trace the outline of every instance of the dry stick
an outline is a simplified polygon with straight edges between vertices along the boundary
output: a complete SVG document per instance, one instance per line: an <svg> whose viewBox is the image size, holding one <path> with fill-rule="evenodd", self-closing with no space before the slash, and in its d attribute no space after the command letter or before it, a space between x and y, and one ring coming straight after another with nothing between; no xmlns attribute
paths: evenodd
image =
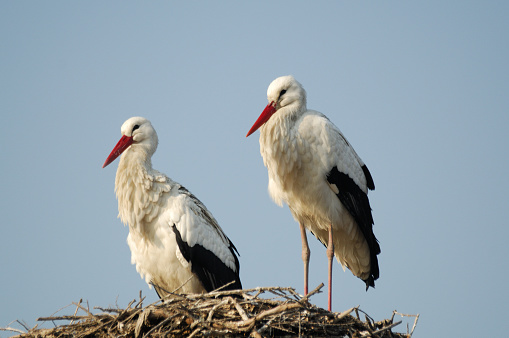
<svg viewBox="0 0 509 338"><path fill-rule="evenodd" d="M179 290L185 285L193 278L194 278L194 275L193 275L190 277L183 283L178 287L172 291L169 291L151 282L150 284L162 290L168 294L166 295L157 301L149 305L153 305L164 300L170 296L179 296L183 298L182 296L176 293Z"/></svg>
<svg viewBox="0 0 509 338"><path fill-rule="evenodd" d="M305 296L300 299L299 302L303 302L310 298L313 295L321 291L320 290L320 289L325 285L322 283L318 286L312 291Z"/></svg>
<svg viewBox="0 0 509 338"><path fill-rule="evenodd" d="M371 334L374 335L375 335L382 332L390 329L402 323L402 321L398 321L400 322L393 323L376 331Z"/></svg>
<svg viewBox="0 0 509 338"><path fill-rule="evenodd" d="M87 309L86 309L82 306L81 305L74 302L71 303L73 304L80 308L84 311L90 316L95 316Z"/></svg>
<svg viewBox="0 0 509 338"><path fill-rule="evenodd" d="M100 330L108 324L109 324L109 322L106 322L102 323L98 326L92 328L92 330L88 331L83 335L85 336L90 336L94 333Z"/></svg>
<svg viewBox="0 0 509 338"><path fill-rule="evenodd" d="M144 325L145 321L149 315L150 314L150 310L146 311L141 311L143 312L139 315L135 325L135 329L134 333L135 337L139 337L140 332Z"/></svg>
<svg viewBox="0 0 509 338"><path fill-rule="evenodd" d="M376 329L373 324L373 323L370 319L368 315L365 315L365 322L368 328L370 333L371 333Z"/></svg>
<svg viewBox="0 0 509 338"><path fill-rule="evenodd" d="M183 283L177 288L170 293L174 294L184 286L193 278L194 278L194 275L190 275L192 276L190 277Z"/></svg>
<svg viewBox="0 0 509 338"><path fill-rule="evenodd" d="M324 285L322 282L321 284L312 291L295 303L287 304L282 304L274 308L266 310L259 314L253 317L248 320L244 320L236 323L237 328L247 326L248 328L256 322L268 316L288 310L296 308L301 307L303 302L307 301L311 296L319 292Z"/></svg>
<svg viewBox="0 0 509 338"><path fill-rule="evenodd" d="M143 338L149 337L149 336L152 332L156 330L179 315L181 314L176 314L173 316L171 316L162 321L155 326L146 333L144 334Z"/></svg>
<svg viewBox="0 0 509 338"><path fill-rule="evenodd" d="M231 285L236 282L234 281L232 281L219 287L211 291L212 292L218 292Z"/></svg>
<svg viewBox="0 0 509 338"><path fill-rule="evenodd" d="M414 324L410 333L409 333L411 337L417 324L419 318L419 314L415 315L412 315L400 313L395 310L393 312L393 317L395 313L401 316L410 317L415 317L415 319ZM408 329L407 327L407 331L408 333Z"/></svg>
<svg viewBox="0 0 509 338"><path fill-rule="evenodd" d="M299 302L295 302L297 303L286 304L282 304L274 308L266 310L259 314L254 317L250 318L249 320L245 320L235 323L235 326L240 329L240 327L249 327L246 330L250 328L257 321L259 321L268 316L279 313L296 308L304 306Z"/></svg>
<svg viewBox="0 0 509 338"><path fill-rule="evenodd" d="M68 315L64 315L62 316L44 317L40 317L35 320L38 321L46 321L65 320L78 320L90 318L90 316L84 316Z"/></svg>
<svg viewBox="0 0 509 338"><path fill-rule="evenodd" d="M419 314L417 314L416 316L415 314L415 319L414 324L410 333L410 335L411 337L417 324L419 318Z"/></svg>
<svg viewBox="0 0 509 338"><path fill-rule="evenodd" d="M142 303L145 297L142 298L142 290L140 290L139 293L139 297L140 299L138 303L135 307L136 309L138 306L142 307Z"/></svg>
<svg viewBox="0 0 509 338"><path fill-rule="evenodd" d="M228 303L228 299L224 299L219 303L213 306L209 313L207 317L207 321L211 322L213 315L217 308Z"/></svg>
<svg viewBox="0 0 509 338"><path fill-rule="evenodd" d="M270 315L282 312L288 310L303 306L302 303L306 302L311 296L319 292L324 285L322 282L321 284L312 291L295 303L287 304L282 304L274 308L266 310L252 318L246 321L246 320L237 323L237 326L249 326L253 323L262 319Z"/></svg>
<svg viewBox="0 0 509 338"><path fill-rule="evenodd" d="M217 291L213 291L209 293L201 294L189 294L185 296L190 299L194 299L202 297L208 297L210 298L218 296L224 296L238 294L242 294L242 293L246 294L250 292L269 291L275 293L272 291L276 290L281 291L288 291L293 288L285 287L259 287L255 288L242 290L235 290Z"/></svg>
<svg viewBox="0 0 509 338"><path fill-rule="evenodd" d="M66 308L72 305L70 304L68 305L67 305L54 312L51 316L52 316ZM37 318L36 321L39 321L39 318ZM56 326L54 327L58 326L54 323L52 323ZM35 330L35 327L34 328Z"/></svg>
<svg viewBox="0 0 509 338"><path fill-rule="evenodd" d="M363 313L365 315L366 319L366 320L371 327L371 323L368 322L370 321L374 323L374 319L371 317L364 311L357 306L357 311L359 311Z"/></svg>
<svg viewBox="0 0 509 338"><path fill-rule="evenodd" d="M19 320L17 320L15 321L28 331L30 331L30 329L26 324Z"/></svg>
<svg viewBox="0 0 509 338"><path fill-rule="evenodd" d="M0 327L0 331L10 331L22 333L26 333L31 330L26 326L26 325L22 323L18 320L14 320L7 324L7 327L4 328ZM15 322L16 322L24 327L27 331L25 332L19 330L19 329L12 328L8 325L10 325ZM37 325L33 328L37 327Z"/></svg>
<svg viewBox="0 0 509 338"><path fill-rule="evenodd" d="M74 315L75 317L79 309L77 306L76 309L74 313ZM79 304L83 303L82 302L82 300L81 297L78 303ZM74 319L72 320L71 321L69 325L72 325L74 321Z"/></svg>
<svg viewBox="0 0 509 338"><path fill-rule="evenodd" d="M200 332L202 328L200 327L196 328L188 337L189 338L193 337Z"/></svg>
<svg viewBox="0 0 509 338"><path fill-rule="evenodd" d="M28 333L27 332L14 328L10 327L6 327L4 328L0 327L0 331L10 331L22 334Z"/></svg>
<svg viewBox="0 0 509 338"><path fill-rule="evenodd" d="M338 321L342 319L348 315L353 311L358 309L359 306L355 306L357 307L350 308L349 310L343 312L338 316L335 318L335 321Z"/></svg>
<svg viewBox="0 0 509 338"><path fill-rule="evenodd" d="M246 313L242 308L237 302L234 298L230 297L229 298L229 299L233 304L237 310L237 311L243 320L249 320L249 318Z"/></svg>
<svg viewBox="0 0 509 338"><path fill-rule="evenodd" d="M266 331L272 323L277 317L272 317L274 318L269 319L261 328L256 331L256 332L260 334ZM300 327L300 322L299 325ZM300 331L300 328L299 329Z"/></svg>
<svg viewBox="0 0 509 338"><path fill-rule="evenodd" d="M130 309L132 305L133 304L134 304L136 300L135 299L133 300L129 303L128 304L125 310L123 311L126 311Z"/></svg>
<svg viewBox="0 0 509 338"><path fill-rule="evenodd" d="M118 314L122 313L125 310L123 309L118 309L108 308L104 308L96 306L96 307L93 308L99 310L103 312L109 312L107 313L114 312Z"/></svg>
<svg viewBox="0 0 509 338"><path fill-rule="evenodd" d="M190 311L186 308L182 306L176 306L172 308L180 312L193 320L193 324L192 322L191 327L192 328L195 326L200 324L205 326L210 329L211 327L208 323L204 321L200 318L198 318Z"/></svg>
<svg viewBox="0 0 509 338"><path fill-rule="evenodd" d="M294 289L289 289L291 290L287 290L294 296L295 300L298 300L303 297L303 296L297 293Z"/></svg>
<svg viewBox="0 0 509 338"><path fill-rule="evenodd" d="M355 309L355 312L358 320L360 321L359 310L358 305Z"/></svg>
<svg viewBox="0 0 509 338"><path fill-rule="evenodd" d="M259 290L258 291L253 297L253 299L257 298L260 294L264 292L265 291Z"/></svg>

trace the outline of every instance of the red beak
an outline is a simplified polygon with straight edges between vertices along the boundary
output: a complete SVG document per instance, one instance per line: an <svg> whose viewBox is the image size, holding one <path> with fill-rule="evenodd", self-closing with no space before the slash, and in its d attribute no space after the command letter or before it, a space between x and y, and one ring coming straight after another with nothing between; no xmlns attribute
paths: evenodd
<svg viewBox="0 0 509 338"><path fill-rule="evenodd" d="M271 116L275 113L276 109L276 105L272 100L272 102L268 104L259 117L247 134L246 137L250 136L253 133L265 123L269 120Z"/></svg>
<svg viewBox="0 0 509 338"><path fill-rule="evenodd" d="M112 162L128 148L133 142L133 137L128 137L124 135L123 135L114 148L104 163L102 167L103 168L110 164Z"/></svg>

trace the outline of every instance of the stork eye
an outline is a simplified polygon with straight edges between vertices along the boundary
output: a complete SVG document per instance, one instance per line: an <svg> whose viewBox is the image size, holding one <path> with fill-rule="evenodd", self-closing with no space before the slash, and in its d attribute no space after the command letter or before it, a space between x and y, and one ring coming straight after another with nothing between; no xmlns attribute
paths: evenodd
<svg viewBox="0 0 509 338"><path fill-rule="evenodd" d="M287 91L288 90L285 89L281 90L281 91L279 95L279 98L281 98L281 96L285 94Z"/></svg>
<svg viewBox="0 0 509 338"><path fill-rule="evenodd" d="M140 127L139 125L135 125L132 130L131 135L135 132L134 131Z"/></svg>

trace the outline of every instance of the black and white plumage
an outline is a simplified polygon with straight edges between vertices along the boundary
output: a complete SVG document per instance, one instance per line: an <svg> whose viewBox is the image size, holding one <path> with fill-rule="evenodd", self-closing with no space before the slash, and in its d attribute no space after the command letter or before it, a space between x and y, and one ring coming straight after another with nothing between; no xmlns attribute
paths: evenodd
<svg viewBox="0 0 509 338"><path fill-rule="evenodd" d="M140 117L131 117L121 127L122 137L104 163L103 168L109 164L122 154L116 175L115 186L119 209L119 217L123 223L129 226L129 234L127 239L132 255L131 262L136 265L136 269L149 285L154 285L157 294L162 298L167 292L186 293L197 293L208 292L232 282L226 289L241 289L238 254L234 245L224 233L212 215L200 201L184 187L152 168L151 158L157 148L158 138L155 130L147 119Z"/></svg>
<svg viewBox="0 0 509 338"><path fill-rule="evenodd" d="M374 281L380 276L377 256L380 252L380 247L373 231L373 220L367 192L374 189L374 182L368 169L338 128L323 114L306 108L306 93L302 86L291 76L284 76L276 79L270 84L267 93L269 103L246 136L260 128L260 151L268 171L269 181L268 189L271 197L278 205L287 204L301 229L304 269L304 292L308 293L309 250L305 228L311 231L327 248L327 255L329 259L329 311L331 307L332 259L334 255L342 266L350 269L354 275L366 282L366 288L374 286Z"/></svg>

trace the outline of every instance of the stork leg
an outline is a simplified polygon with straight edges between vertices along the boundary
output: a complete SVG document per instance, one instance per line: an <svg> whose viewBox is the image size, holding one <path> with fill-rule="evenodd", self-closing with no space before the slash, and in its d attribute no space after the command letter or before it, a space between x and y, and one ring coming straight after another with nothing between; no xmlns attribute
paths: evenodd
<svg viewBox="0 0 509 338"><path fill-rule="evenodd" d="M332 224L330 224L329 227L329 237L327 249L328 265L328 311L331 311L332 303L332 267L334 255L333 233L332 228Z"/></svg>
<svg viewBox="0 0 509 338"><path fill-rule="evenodd" d="M309 268L310 250L308 246L306 231L305 226L301 223L299 223L300 227L302 244L302 258L304 265L304 295L308 295L308 278Z"/></svg>

